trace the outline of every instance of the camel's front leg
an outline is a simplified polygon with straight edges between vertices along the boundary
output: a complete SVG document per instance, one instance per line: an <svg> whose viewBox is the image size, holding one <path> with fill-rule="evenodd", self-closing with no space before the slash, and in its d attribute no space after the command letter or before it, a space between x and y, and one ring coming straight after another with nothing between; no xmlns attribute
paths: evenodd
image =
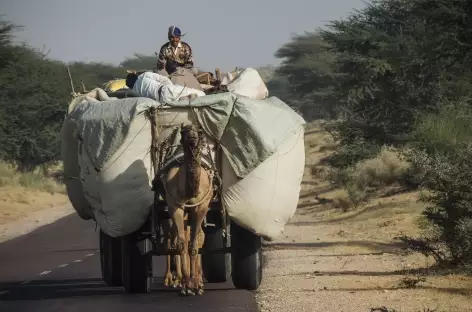
<svg viewBox="0 0 472 312"><path fill-rule="evenodd" d="M203 284L203 278L202 259L202 255L200 254L198 254L197 259L197 266L196 264L197 270L197 276L198 288L202 290L203 293L204 282ZM200 229L200 234L198 237L197 235L198 247L200 250L203 246L205 238L205 233L204 235L203 229Z"/></svg>
<svg viewBox="0 0 472 312"><path fill-rule="evenodd" d="M189 290L190 284L190 273L188 269L188 242L185 236L184 211L181 207L175 206L168 210L171 212L173 221L177 229L177 249L180 255L180 259L182 263L183 278L182 279L182 294L187 295Z"/></svg>
<svg viewBox="0 0 472 312"><path fill-rule="evenodd" d="M191 244L190 246L191 238L191 228L190 224L187 223L186 227L186 233L185 231L186 237L186 238L189 249L191 249ZM187 271L188 269L190 276L191 274L191 260L189 252L187 254Z"/></svg>
<svg viewBox="0 0 472 312"><path fill-rule="evenodd" d="M201 276L201 266L200 262L199 249L203 246L204 238L204 234L202 228L202 224L208 210L208 203L205 203L205 205L200 205L194 213L192 220L190 245L191 271L191 279L192 285L196 291L197 295L203 295L204 292L203 287L203 280Z"/></svg>
<svg viewBox="0 0 472 312"><path fill-rule="evenodd" d="M183 276L182 273L182 269L181 256L179 255L174 255L173 258L174 263L175 267L175 277L173 286L174 288L178 287L182 287L182 280ZM174 246L177 246L178 242L178 231L176 226L174 225L172 229L172 242Z"/></svg>
<svg viewBox="0 0 472 312"><path fill-rule="evenodd" d="M176 273L173 288L182 287L182 277L183 279L182 269L181 256L179 255L174 255L173 258L175 265L176 269Z"/></svg>
<svg viewBox="0 0 472 312"><path fill-rule="evenodd" d="M166 255L166 272L164 278L164 286L166 287L170 287L172 284L173 286L173 275L171 271L171 255Z"/></svg>
<svg viewBox="0 0 472 312"><path fill-rule="evenodd" d="M165 220L162 224L164 240L164 245L166 253L167 252L171 249L171 223L170 225L171 220ZM173 278L171 270L171 262L172 256L168 255L166 257L166 271L164 277L164 286L167 287L171 286L173 282Z"/></svg>

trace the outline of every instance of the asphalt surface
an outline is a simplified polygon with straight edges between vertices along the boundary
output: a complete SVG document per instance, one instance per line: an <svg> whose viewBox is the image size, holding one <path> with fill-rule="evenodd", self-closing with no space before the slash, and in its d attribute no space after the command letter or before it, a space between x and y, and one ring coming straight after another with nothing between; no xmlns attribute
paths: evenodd
<svg viewBox="0 0 472 312"><path fill-rule="evenodd" d="M163 257L154 257L154 283L152 292L147 294L127 294L122 287L107 287L101 278L98 234L94 222L81 220L75 213L49 225L42 227L31 233L0 244L0 312L36 312L77 311L81 312L106 311L120 312L161 311L165 309L177 311L189 310L194 311L257 311L253 293L242 290L236 290L230 281L222 284L206 284L204 296L180 297L176 289L167 289L162 286L165 267Z"/></svg>

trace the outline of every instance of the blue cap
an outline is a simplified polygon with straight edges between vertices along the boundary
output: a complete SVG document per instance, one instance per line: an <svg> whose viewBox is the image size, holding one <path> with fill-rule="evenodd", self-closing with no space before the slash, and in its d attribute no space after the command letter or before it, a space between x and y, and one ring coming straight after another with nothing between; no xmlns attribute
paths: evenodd
<svg viewBox="0 0 472 312"><path fill-rule="evenodd" d="M181 31L178 27L174 26L170 26L168 32L168 36L169 38L175 36L182 36Z"/></svg>

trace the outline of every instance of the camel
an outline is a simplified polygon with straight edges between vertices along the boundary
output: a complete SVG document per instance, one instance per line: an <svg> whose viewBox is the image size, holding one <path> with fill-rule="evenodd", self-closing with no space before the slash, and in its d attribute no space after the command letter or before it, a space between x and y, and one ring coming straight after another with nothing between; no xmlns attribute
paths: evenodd
<svg viewBox="0 0 472 312"><path fill-rule="evenodd" d="M168 285L181 286L181 295L204 295L201 256L198 251L203 245L205 236L202 228L202 224L209 209L210 202L213 196L213 170L202 166L201 156L204 145L204 139L202 130L193 125L183 125L181 129L181 142L184 152L183 163L170 167L164 175L162 181L168 210L172 220L172 224L168 223L163 228L167 249L175 244L177 252L177 256L167 256L167 269L164 284ZM174 281L171 271L172 260L174 260L176 272Z"/></svg>

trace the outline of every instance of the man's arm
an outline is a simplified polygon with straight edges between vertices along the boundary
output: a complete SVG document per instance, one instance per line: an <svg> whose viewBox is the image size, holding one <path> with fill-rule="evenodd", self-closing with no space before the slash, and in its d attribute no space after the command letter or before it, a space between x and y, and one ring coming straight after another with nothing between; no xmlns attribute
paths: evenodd
<svg viewBox="0 0 472 312"><path fill-rule="evenodd" d="M186 55L184 62L183 67L187 68L191 68L194 67L194 63L193 59L192 50L190 46L186 43L184 43L185 49L185 57Z"/></svg>
<svg viewBox="0 0 472 312"><path fill-rule="evenodd" d="M165 50L166 46L164 44L161 48L159 53L157 62L156 67L158 71L164 69L166 64Z"/></svg>

